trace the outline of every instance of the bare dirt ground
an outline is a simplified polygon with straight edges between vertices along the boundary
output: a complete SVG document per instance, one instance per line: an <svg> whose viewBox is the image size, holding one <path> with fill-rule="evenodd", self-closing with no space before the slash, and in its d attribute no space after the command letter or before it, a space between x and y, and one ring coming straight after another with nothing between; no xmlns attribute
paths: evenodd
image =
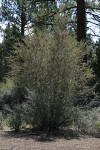
<svg viewBox="0 0 100 150"><path fill-rule="evenodd" d="M27 133L27 134L23 132L24 133L17 133L17 134L10 132L1 132L0 130L0 150L100 150L100 138L84 137L86 138L70 139L70 140L60 137L50 137L48 138L44 136L46 135L41 135L41 136L37 134L38 135L31 133Z"/></svg>

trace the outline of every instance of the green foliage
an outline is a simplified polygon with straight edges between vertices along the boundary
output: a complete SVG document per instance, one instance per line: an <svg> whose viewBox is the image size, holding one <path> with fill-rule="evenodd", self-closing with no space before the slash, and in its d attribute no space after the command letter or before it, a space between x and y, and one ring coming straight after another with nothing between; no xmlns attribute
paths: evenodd
<svg viewBox="0 0 100 150"><path fill-rule="evenodd" d="M27 101L23 103L23 110L25 117L33 123L33 125L44 128L56 128L63 124L69 125L73 122L74 118L75 111L73 105L74 101L76 100L78 95L81 94L86 87L87 80L91 77L91 72L87 65L82 63L83 59L84 52L83 51L85 43L78 44L75 39L70 36L64 28L63 22L59 19L59 24L51 33L45 30L41 32L39 31L35 34L32 35L34 36L28 37L25 41L26 44L27 42L27 46L21 44L19 49L18 47L16 51L17 56L11 59L12 75L17 84L22 85L20 86L25 87L28 93Z"/></svg>
<svg viewBox="0 0 100 150"><path fill-rule="evenodd" d="M95 44L96 50L96 54L97 60L94 64L93 67L96 74L99 79L100 71L100 40Z"/></svg>
<svg viewBox="0 0 100 150"><path fill-rule="evenodd" d="M100 121L99 122L100 118L100 114L99 116L100 112L100 108L96 109L88 110L80 110L80 116L77 123L79 124L77 124L79 132L83 134L84 133L85 134L89 134L95 136L99 136L100 132L99 134L99 129L100 125L99 127L100 123L99 125Z"/></svg>
<svg viewBox="0 0 100 150"><path fill-rule="evenodd" d="M95 128L97 133L97 137L100 137L100 120L95 123Z"/></svg>
<svg viewBox="0 0 100 150"><path fill-rule="evenodd" d="M7 78L6 81L1 83L0 86L0 92L7 93L5 92L11 91L14 87L14 83L12 79Z"/></svg>
<svg viewBox="0 0 100 150"><path fill-rule="evenodd" d="M2 81L7 75L11 68L10 69L8 58L9 57L13 55L14 55L15 47L16 43L20 42L19 41L19 39L21 43L21 38L18 28L17 28L13 25L14 26L10 26L10 24L8 24L4 32L4 39L0 46L0 55L1 53L0 58L0 81Z"/></svg>
<svg viewBox="0 0 100 150"><path fill-rule="evenodd" d="M1 81L5 74L6 70L4 59L4 53L3 48L3 44L1 42L0 47L0 81Z"/></svg>
<svg viewBox="0 0 100 150"><path fill-rule="evenodd" d="M100 130L100 121L98 121L97 120L96 125L97 130Z"/></svg>
<svg viewBox="0 0 100 150"><path fill-rule="evenodd" d="M93 61L92 65L96 78L95 79L97 84L95 86L95 91L96 97L95 98L96 104L95 102L96 106L100 106L100 38L98 42L96 42L95 47L96 55L96 59L97 60Z"/></svg>
<svg viewBox="0 0 100 150"><path fill-rule="evenodd" d="M22 36L26 35L25 34L26 28L27 30L34 26L35 27L44 28L42 27L51 24L52 19L54 14L55 14L55 10L56 2L50 1L42 1L24 0L13 0L6 1L8 0L2 0L1 8L2 8L1 16L1 20L3 21L7 21L12 24L13 24L18 27Z"/></svg>
<svg viewBox="0 0 100 150"><path fill-rule="evenodd" d="M0 130L3 130L3 127L2 123L3 117L1 111L0 114Z"/></svg>
<svg viewBox="0 0 100 150"><path fill-rule="evenodd" d="M33 11L33 16L35 24L35 27L40 29L49 28L47 27L52 27L53 25L54 20L54 16L57 12L57 6L55 1L50 1L46 0L48 1L37 2L35 3L35 7ZM38 2L38 6L37 8L37 4Z"/></svg>
<svg viewBox="0 0 100 150"><path fill-rule="evenodd" d="M4 120L4 121L6 125L7 126L14 130L16 132L18 132L20 129L21 123L22 123L20 114L17 112L18 113L8 114Z"/></svg>
<svg viewBox="0 0 100 150"><path fill-rule="evenodd" d="M29 1L23 0L19 1L21 0L15 0L11 1L13 0L5 1L7 0L2 0L1 6L2 10L1 15L2 15L1 19L3 20L1 21L8 21L9 23L14 25L19 28L21 35L24 35L25 26L29 24L30 21L31 23L32 9L32 0L31 2Z"/></svg>
<svg viewBox="0 0 100 150"><path fill-rule="evenodd" d="M19 30L16 26L17 25L10 25L10 24L9 22L5 30L4 31L4 37L3 44L4 52L6 56L6 57L10 55L11 53L12 55L15 49L15 44L19 42L20 40L21 42L21 36Z"/></svg>

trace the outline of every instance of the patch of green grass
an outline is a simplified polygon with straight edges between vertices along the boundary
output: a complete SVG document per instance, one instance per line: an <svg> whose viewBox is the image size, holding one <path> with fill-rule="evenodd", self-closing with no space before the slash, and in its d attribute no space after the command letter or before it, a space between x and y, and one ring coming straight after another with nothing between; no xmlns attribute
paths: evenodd
<svg viewBox="0 0 100 150"><path fill-rule="evenodd" d="M0 85L0 91L5 93L6 92L12 90L14 87L14 81L11 79L6 79L6 82L2 82Z"/></svg>

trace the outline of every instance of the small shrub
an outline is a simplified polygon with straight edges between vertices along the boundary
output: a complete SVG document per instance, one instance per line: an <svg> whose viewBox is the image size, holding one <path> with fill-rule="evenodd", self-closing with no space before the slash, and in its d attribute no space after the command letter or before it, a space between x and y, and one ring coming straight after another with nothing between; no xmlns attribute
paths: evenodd
<svg viewBox="0 0 100 150"><path fill-rule="evenodd" d="M0 92L2 93L6 93L11 91L14 87L14 83L12 79L8 78L7 79L6 77L5 82L0 83Z"/></svg>
<svg viewBox="0 0 100 150"><path fill-rule="evenodd" d="M3 123L3 117L1 111L0 113L0 130L3 130L3 126L2 121Z"/></svg>
<svg viewBox="0 0 100 150"><path fill-rule="evenodd" d="M26 122L24 121L22 121L20 128L23 129L27 128L26 127Z"/></svg>
<svg viewBox="0 0 100 150"><path fill-rule="evenodd" d="M74 138L78 138L79 134L77 130L69 129L67 130L65 130L64 137L68 139Z"/></svg>
<svg viewBox="0 0 100 150"><path fill-rule="evenodd" d="M100 121L98 121L95 123L95 127L97 134L97 136L100 137Z"/></svg>
<svg viewBox="0 0 100 150"><path fill-rule="evenodd" d="M100 128L99 124L100 126L99 121L100 118L99 113L99 107L98 109L86 110L80 110L80 117L78 121L78 129L80 133L85 134L89 134L95 136L98 132L99 134L99 126Z"/></svg>
<svg viewBox="0 0 100 150"><path fill-rule="evenodd" d="M20 114L19 113L16 113L8 115L7 116L5 119L6 125L12 129L14 129L15 132L18 132L20 129L21 123L22 123Z"/></svg>

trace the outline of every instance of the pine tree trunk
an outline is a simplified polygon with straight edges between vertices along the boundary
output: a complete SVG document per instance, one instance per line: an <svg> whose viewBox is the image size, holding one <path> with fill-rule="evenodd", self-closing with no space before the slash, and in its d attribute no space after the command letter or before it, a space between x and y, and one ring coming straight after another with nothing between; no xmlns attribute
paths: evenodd
<svg viewBox="0 0 100 150"><path fill-rule="evenodd" d="M80 43L81 40L86 40L86 18L85 5L85 0L77 0L77 39Z"/></svg>
<svg viewBox="0 0 100 150"><path fill-rule="evenodd" d="M25 13L26 9L26 5L24 1L22 1L21 16L21 35L24 36L25 29L26 21L26 17Z"/></svg>

